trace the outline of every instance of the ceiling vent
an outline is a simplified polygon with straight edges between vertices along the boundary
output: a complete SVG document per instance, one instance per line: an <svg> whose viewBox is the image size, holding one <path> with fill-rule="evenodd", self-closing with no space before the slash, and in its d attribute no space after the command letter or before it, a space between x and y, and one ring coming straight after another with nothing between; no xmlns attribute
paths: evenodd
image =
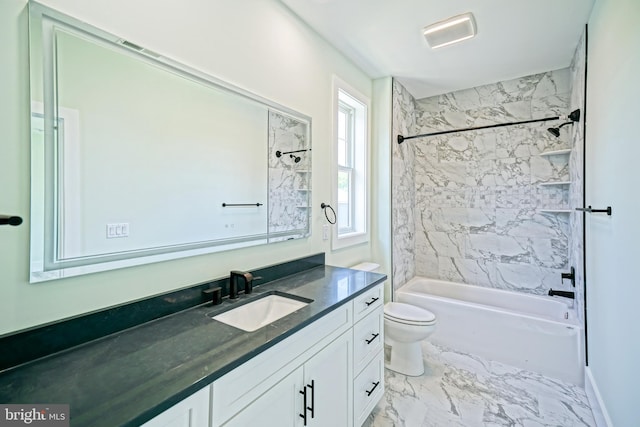
<svg viewBox="0 0 640 427"><path fill-rule="evenodd" d="M458 15L436 23L424 27L423 32L429 46L433 49L439 48L472 38L476 35L476 26L473 14L469 12L464 14Z"/></svg>

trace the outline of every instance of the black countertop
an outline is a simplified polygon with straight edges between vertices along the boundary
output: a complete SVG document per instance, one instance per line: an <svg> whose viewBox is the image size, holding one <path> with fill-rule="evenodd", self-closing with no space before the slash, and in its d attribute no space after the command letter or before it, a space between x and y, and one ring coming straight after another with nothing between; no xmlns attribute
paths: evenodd
<svg viewBox="0 0 640 427"><path fill-rule="evenodd" d="M0 403L33 404L70 404L71 426L135 426L144 423L253 357L281 341L375 285L386 280L386 275L328 266L319 266L254 288L254 292L232 301L225 299L220 306L201 305L88 343L5 371L0 374ZM275 290L314 300L309 305L254 332L245 332L214 320L208 314L222 312Z"/></svg>

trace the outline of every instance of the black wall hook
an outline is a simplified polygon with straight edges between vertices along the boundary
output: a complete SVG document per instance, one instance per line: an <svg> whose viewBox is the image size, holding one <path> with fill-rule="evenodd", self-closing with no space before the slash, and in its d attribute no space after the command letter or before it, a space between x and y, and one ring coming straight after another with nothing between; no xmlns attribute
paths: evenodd
<svg viewBox="0 0 640 427"><path fill-rule="evenodd" d="M23 223L23 219L21 217L17 216L0 215L0 225L5 225L18 226L22 224Z"/></svg>

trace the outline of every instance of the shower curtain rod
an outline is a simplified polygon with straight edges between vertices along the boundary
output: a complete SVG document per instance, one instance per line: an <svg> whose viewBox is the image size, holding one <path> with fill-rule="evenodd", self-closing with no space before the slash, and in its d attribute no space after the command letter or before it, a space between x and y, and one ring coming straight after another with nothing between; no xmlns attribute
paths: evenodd
<svg viewBox="0 0 640 427"><path fill-rule="evenodd" d="M474 127L470 128L449 130L436 132L417 135L409 136L397 135L397 141L399 145L406 140L411 139L445 134L459 132L464 132L468 131L484 129L515 125L547 121L558 120L564 117L562 116L556 116L545 118L514 122L482 126Z"/></svg>

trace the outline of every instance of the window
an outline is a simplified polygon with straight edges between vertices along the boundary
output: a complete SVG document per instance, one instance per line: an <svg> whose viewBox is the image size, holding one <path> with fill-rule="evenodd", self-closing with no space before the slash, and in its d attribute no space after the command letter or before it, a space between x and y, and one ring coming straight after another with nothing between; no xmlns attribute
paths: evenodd
<svg viewBox="0 0 640 427"><path fill-rule="evenodd" d="M367 170L368 156L368 112L369 100L336 78L334 84L335 143L334 148L334 206L336 206L337 222L334 228L332 243L332 248L336 249L368 241L369 237L368 224L368 174Z"/></svg>
<svg viewBox="0 0 640 427"><path fill-rule="evenodd" d="M354 162L354 147L355 143L354 126L354 108L339 102L338 117L338 168L337 203L339 215L337 220L338 230L338 234L343 234L353 232L355 223L354 216L355 209L353 207L355 197L354 178L356 172Z"/></svg>

